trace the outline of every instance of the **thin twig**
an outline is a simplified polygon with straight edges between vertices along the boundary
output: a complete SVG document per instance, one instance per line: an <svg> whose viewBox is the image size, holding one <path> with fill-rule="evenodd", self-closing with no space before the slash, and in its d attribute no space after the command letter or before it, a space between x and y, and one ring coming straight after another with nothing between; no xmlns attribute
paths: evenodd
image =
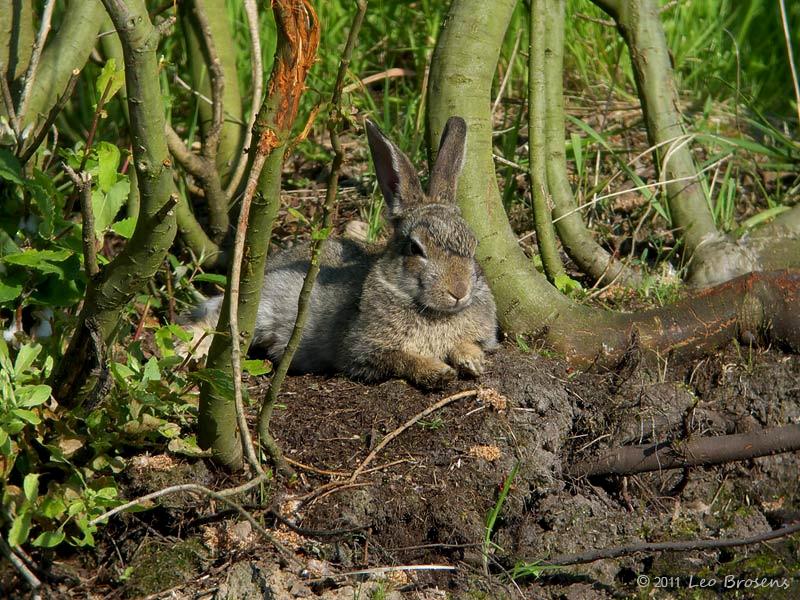
<svg viewBox="0 0 800 600"><path fill-rule="evenodd" d="M280 361L273 375L268 392L261 408L258 427L263 445L279 464L282 460L282 455L269 430L269 424L274 406L295 352L299 346L308 311L313 287L320 269L320 262L325 240L328 235L323 234L312 241L310 263L298 299L298 310L293 330ZM338 131L345 119L341 107L344 83L354 47L368 7L368 0L356 0L357 10L353 17L350 30L340 62L332 97L328 121L328 131L334 155L326 188L326 197L323 205L321 231L326 233L331 230L337 195L339 174L344 157L344 151L338 136Z"/></svg>
<svg viewBox="0 0 800 600"><path fill-rule="evenodd" d="M217 492L197 484L180 484L161 489L116 507L89 521L89 526L95 526L107 520L111 517L130 508L141 505L167 495L181 493L195 493L204 495L227 505L237 512L252 525L255 530L277 550L282 557L296 566L303 567L302 563L280 542L270 533L246 510L240 505L229 498L230 493ZM260 476L246 484L251 488L265 480ZM243 486L238 486L237 493L242 491Z"/></svg>
<svg viewBox="0 0 800 600"><path fill-rule="evenodd" d="M248 25L251 47L250 54L253 86L251 105L242 150L239 154L234 171L225 190L226 196L230 202L238 188L247 165L247 151L252 141L252 132L261 102L263 91L263 69L261 53L261 45L259 29L258 12L255 0L244 0L244 7Z"/></svg>
<svg viewBox="0 0 800 600"><path fill-rule="evenodd" d="M382 439L381 441L364 460L353 472L350 478L350 482L354 481L365 469L380 452L386 446L406 430L425 417L457 400L477 395L478 390L475 389L471 390L463 391L447 397L437 402L416 415Z"/></svg>
<svg viewBox="0 0 800 600"><path fill-rule="evenodd" d="M5 76L5 70L7 65L0 63L0 99L2 99L4 105L12 127L16 136L19 137L18 125L17 120L17 115L14 107L13 100L9 86Z"/></svg>
<svg viewBox="0 0 800 600"><path fill-rule="evenodd" d="M217 154L223 122L223 113L224 75L221 67L221 63L216 48L208 19L204 9L202 0L196 0L192 3L193 13L199 27L201 36L205 45L209 67L211 90L212 112L212 123L205 136L202 147L203 155L210 160L215 160Z"/></svg>
<svg viewBox="0 0 800 600"><path fill-rule="evenodd" d="M779 0L781 19L786 45L789 64L794 89L796 104L796 108L798 112L798 126L800 126L800 85L798 82L798 75L794 60L793 50L789 28L785 4L785 0Z"/></svg>
<svg viewBox="0 0 800 600"><path fill-rule="evenodd" d="M239 328L238 317L241 271L245 240L248 227L250 209L263 165L267 155L259 152L256 156L252 166L243 198L236 230L229 285L229 324L231 339L231 361L236 415L245 457L250 465L259 475L263 475L264 471L256 453L245 415L242 397L241 339Z"/></svg>
<svg viewBox="0 0 800 600"><path fill-rule="evenodd" d="M411 69L399 68L391 68L368 76L348 85L343 88L343 93L351 93L360 88L364 89L369 85L376 82L383 81L387 79L403 77L412 77L417 73Z"/></svg>
<svg viewBox="0 0 800 600"><path fill-rule="evenodd" d="M94 219L92 207L92 193L91 184L92 178L89 172L82 170L76 173L68 164L64 163L64 170L72 181L80 197L80 203L82 218L82 238L84 261L87 274L90 279L99 273L96 251L96 242L94 230Z"/></svg>
<svg viewBox="0 0 800 600"><path fill-rule="evenodd" d="M493 105L491 113L493 115L497 110L500 103L511 74L518 50L523 30L520 28L517 32L517 34L513 48L508 62L508 66L503 78Z"/></svg>
<svg viewBox="0 0 800 600"><path fill-rule="evenodd" d="M645 552L650 553L654 552L673 551L685 552L699 550L718 549L755 544L791 535L800 532L800 522L777 529L748 537L736 538L726 538L715 540L692 540L672 542L646 543L634 543L569 555L560 555L538 563L542 565L550 565L554 566L580 564Z"/></svg>
<svg viewBox="0 0 800 600"><path fill-rule="evenodd" d="M5 557L11 562L29 586L34 591L34 598L40 598L38 591L42 585L39 579L15 553L3 536L0 536L0 550Z"/></svg>
<svg viewBox="0 0 800 600"><path fill-rule="evenodd" d="M52 16L55 5L55 0L48 0L44 8L38 34L32 52L31 58L25 78L25 82L21 96L18 104L17 113L17 130L19 130L21 125L19 121L25 117L38 68L39 61L50 29Z"/></svg>
<svg viewBox="0 0 800 600"><path fill-rule="evenodd" d="M211 99L200 92L191 87L191 85L185 81L176 74L173 79L174 83L188 91L196 97L209 105L213 104ZM225 114L225 119L230 122L246 127L246 123L236 116L226 111Z"/></svg>
<svg viewBox="0 0 800 600"><path fill-rule="evenodd" d="M20 157L20 162L25 165L30 159L46 137L49 130L73 93L77 81L80 74L80 69L74 69L71 73L71 75L64 92L50 111L44 124L38 131L31 142Z"/></svg>

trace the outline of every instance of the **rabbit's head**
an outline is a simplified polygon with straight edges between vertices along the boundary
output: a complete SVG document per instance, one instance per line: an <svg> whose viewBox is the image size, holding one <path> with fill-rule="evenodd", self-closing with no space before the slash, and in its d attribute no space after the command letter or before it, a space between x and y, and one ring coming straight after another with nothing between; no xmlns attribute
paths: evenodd
<svg viewBox="0 0 800 600"><path fill-rule="evenodd" d="M431 172L428 194L424 192L417 174L410 161L370 120L365 123L378 182L386 203L387 213L394 231L380 266L382 275L402 296L418 305L421 309L445 314L459 312L471 304L479 274L474 258L477 242L455 202L457 180L464 162L467 123L460 117L450 117L442 135L436 161Z"/></svg>

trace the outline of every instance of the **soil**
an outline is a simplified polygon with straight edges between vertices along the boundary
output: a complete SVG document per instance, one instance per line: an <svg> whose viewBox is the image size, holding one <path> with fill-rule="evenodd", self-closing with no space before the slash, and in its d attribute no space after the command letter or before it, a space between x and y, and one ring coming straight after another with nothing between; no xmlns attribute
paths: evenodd
<svg viewBox="0 0 800 600"><path fill-rule="evenodd" d="M174 495L149 512L119 516L98 533L95 557L56 557L51 570L63 579L51 587L51 597L244 599L249 598L603 598L626 597L714 598L723 593L730 597L797 598L800 591L800 538L791 538L726 550L634 555L555 569L535 566L549 557L636 542L743 537L766 531L800 519L800 453L789 453L715 467L574 480L566 474L568 466L617 445L669 440L686 435L715 435L800 422L800 358L772 351L762 352L733 345L716 355L689 364L625 368L612 372L577 372L557 359L505 345L491 357L489 369L481 381L462 381L441 392L425 393L399 380L368 386L337 377L289 377L272 429L296 470L296 477L275 479L267 489L238 498L303 564L302 570L284 560L244 520L220 503ZM236 484L202 461L159 455L130 460L126 496L133 497L176 483L193 482L221 488ZM347 479L382 439L436 401L467 390L478 390L430 414L392 439L351 483ZM269 382L263 378L249 380L251 397L259 400ZM386 570L386 567L421 565L417 570ZM341 574L372 569L370 573L346 576ZM528 576L508 578L513 569Z"/></svg>

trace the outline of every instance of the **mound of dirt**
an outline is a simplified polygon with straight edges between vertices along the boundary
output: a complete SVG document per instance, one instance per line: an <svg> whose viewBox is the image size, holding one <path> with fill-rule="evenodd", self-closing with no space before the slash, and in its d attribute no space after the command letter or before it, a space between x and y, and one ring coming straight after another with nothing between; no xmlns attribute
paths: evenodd
<svg viewBox="0 0 800 600"><path fill-rule="evenodd" d="M390 598L604 598L637 596L711 598L734 589L735 597L796 598L800 589L800 539L786 538L759 545L677 553L643 553L553 569L536 565L552 557L631 543L742 537L765 532L800 519L800 455L791 453L709 468L577 479L568 476L570 466L617 446L740 432L800 422L800 357L771 352L751 353L734 346L717 356L689 364L651 369L628 365L613 372L577 372L558 360L506 346L493 355L481 381L461 381L444 391L427 394L397 379L370 386L335 377L288 377L271 428L298 474L238 498L304 566L286 563L250 524L226 506L189 496L172 498L147 513L124 515L99 532L96 561L73 568L81 585L60 587L68 597L85 597L101 587L114 597L169 597L229 600L255 598ZM130 460L125 496L135 497L175 483L195 482L217 488L230 487L229 477L199 462L161 455ZM250 395L259 401L269 380L250 379Z"/></svg>

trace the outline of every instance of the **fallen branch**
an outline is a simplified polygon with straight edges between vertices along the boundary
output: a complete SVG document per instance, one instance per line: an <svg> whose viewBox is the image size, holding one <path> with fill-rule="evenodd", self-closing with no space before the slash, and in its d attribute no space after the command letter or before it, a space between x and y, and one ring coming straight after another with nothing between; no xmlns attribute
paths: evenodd
<svg viewBox="0 0 800 600"><path fill-rule="evenodd" d="M197 484L183 484L171 486L143 496L116 507L89 521L89 526L95 526L107 520L113 516L136 506L140 506L151 501L167 495L181 493L194 493L201 494L225 504L234 510L252 525L254 529L275 548L284 559L298 567L304 566L290 551L261 525L255 517L236 502L230 500L229 496L244 492L262 483L267 479L259 476L245 484L218 492Z"/></svg>
<svg viewBox="0 0 800 600"><path fill-rule="evenodd" d="M784 527L748 537L736 538L726 538L715 540L692 540L673 542L641 543L634 543L569 555L560 555L536 564L543 566L552 566L582 564L604 559L615 558L643 552L651 553L655 552L674 551L685 552L699 550L718 549L755 544L791 535L800 532L800 523L784 526Z"/></svg>
<svg viewBox="0 0 800 600"><path fill-rule="evenodd" d="M382 439L381 441L364 460L353 472L348 482L353 482L365 469L379 453L385 447L393 440L420 420L440 409L457 400L477 395L479 390L471 390L463 391L447 397L437 402L416 415Z"/></svg>
<svg viewBox="0 0 800 600"><path fill-rule="evenodd" d="M686 441L678 440L653 444L621 447L611 449L599 458L580 462L573 465L567 470L572 477L584 477L609 474L629 474L699 466L707 466L800 450L800 425L795 424L774 428L767 428L748 433L706 437L696 437Z"/></svg>
<svg viewBox="0 0 800 600"><path fill-rule="evenodd" d="M4 537L0 536L0 550L2 553L17 570L29 586L33 592L33 598L37 599L42 597L38 594L42 584L39 579L20 557L16 555L13 548L7 543Z"/></svg>

